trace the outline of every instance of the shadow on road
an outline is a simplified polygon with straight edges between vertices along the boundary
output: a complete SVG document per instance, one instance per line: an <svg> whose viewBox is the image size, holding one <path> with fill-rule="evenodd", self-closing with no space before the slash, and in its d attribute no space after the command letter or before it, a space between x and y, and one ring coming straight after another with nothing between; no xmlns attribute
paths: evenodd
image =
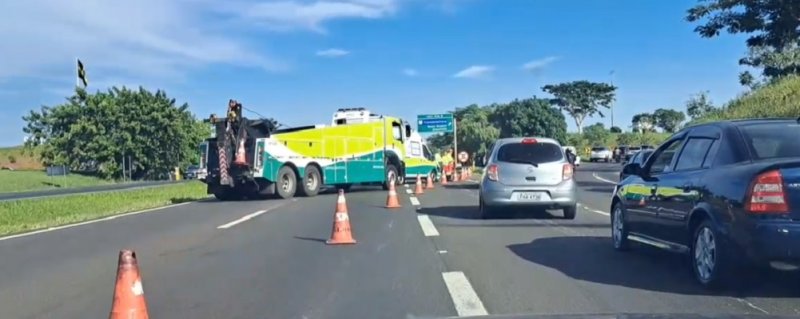
<svg viewBox="0 0 800 319"><path fill-rule="evenodd" d="M296 239L304 240L307 241L320 242L324 243L328 240L324 239L310 237L296 236L292 236Z"/></svg>
<svg viewBox="0 0 800 319"><path fill-rule="evenodd" d="M467 183L463 184L451 184L443 185L444 188L449 189L475 189L475 190L479 189L479 184L475 183Z"/></svg>
<svg viewBox="0 0 800 319"><path fill-rule="evenodd" d="M642 245L635 245L632 252L618 252L612 249L609 237L600 237L582 236L580 237L554 237L537 239L528 244L516 244L507 246L513 253L524 259L559 271L577 280L655 291L679 294L700 295L722 295L736 297L800 297L800 292L796 288L800 275L796 273L759 272L754 270L749 279L739 278L744 282L749 283L736 289L714 293L704 289L695 282L686 257ZM596 265L603 265L602 269Z"/></svg>
<svg viewBox="0 0 800 319"><path fill-rule="evenodd" d="M425 214L433 216L437 216L461 219L473 219L478 220L482 219L476 202L475 205L455 206L422 207L417 210L419 214ZM496 216L489 219L561 219L561 211L556 211L550 213L546 210L542 209L524 208L509 208L496 212Z"/></svg>

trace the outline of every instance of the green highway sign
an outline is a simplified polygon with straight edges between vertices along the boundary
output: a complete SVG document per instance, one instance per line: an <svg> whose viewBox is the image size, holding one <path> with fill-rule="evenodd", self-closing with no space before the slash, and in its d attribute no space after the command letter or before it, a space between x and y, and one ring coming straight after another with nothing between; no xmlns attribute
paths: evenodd
<svg viewBox="0 0 800 319"><path fill-rule="evenodd" d="M432 133L449 132L453 132L454 128L453 118L452 114L429 114L425 115L418 115L417 128L418 133Z"/></svg>

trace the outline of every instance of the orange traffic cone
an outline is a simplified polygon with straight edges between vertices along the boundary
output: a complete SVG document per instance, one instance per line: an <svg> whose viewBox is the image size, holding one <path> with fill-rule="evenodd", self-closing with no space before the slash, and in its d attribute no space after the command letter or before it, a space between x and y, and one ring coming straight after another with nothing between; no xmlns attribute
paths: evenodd
<svg viewBox="0 0 800 319"><path fill-rule="evenodd" d="M387 196L386 208L399 208L401 207L396 190L394 183L390 183L388 197Z"/></svg>
<svg viewBox="0 0 800 319"><path fill-rule="evenodd" d="M138 265L136 258L135 252L128 250L122 250L119 255L117 276L111 312L109 319L145 319L149 318L147 311Z"/></svg>
<svg viewBox="0 0 800 319"><path fill-rule="evenodd" d="M433 181L434 175L432 172L431 174L429 174L427 178L427 182L426 189L433 189L434 187Z"/></svg>
<svg viewBox="0 0 800 319"><path fill-rule="evenodd" d="M448 178L446 174L443 172L442 171L441 185L446 185L448 184L447 179Z"/></svg>
<svg viewBox="0 0 800 319"><path fill-rule="evenodd" d="M352 235L348 211L347 212L346 202L344 194L344 190L340 189L337 201L336 211L335 212L332 232L331 237L326 243L330 245L349 244L355 244L356 242Z"/></svg>
<svg viewBox="0 0 800 319"><path fill-rule="evenodd" d="M421 179L421 175L418 174L417 177L415 192L414 191L415 195L420 195L424 193Z"/></svg>
<svg viewBox="0 0 800 319"><path fill-rule="evenodd" d="M237 149L236 155L234 163L238 165L246 165L245 146L244 139L241 139L239 145Z"/></svg>

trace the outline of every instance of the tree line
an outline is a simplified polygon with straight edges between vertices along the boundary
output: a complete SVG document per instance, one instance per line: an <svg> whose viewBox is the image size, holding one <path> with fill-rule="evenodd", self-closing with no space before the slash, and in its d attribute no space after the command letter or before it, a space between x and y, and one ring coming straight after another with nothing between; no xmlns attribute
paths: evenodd
<svg viewBox="0 0 800 319"><path fill-rule="evenodd" d="M25 147L30 150L37 149L44 165L64 165L75 171L89 172L103 178L118 179L122 177L123 169L122 162L130 160L131 167L130 176L134 179L163 179L175 168L198 162L198 144L210 135L210 128L194 117L186 103L179 105L163 91L150 92L141 87L137 90L115 87L93 95L80 88L62 104L51 106L42 106L40 110L32 110L22 119L27 123L23 130L28 136Z"/></svg>

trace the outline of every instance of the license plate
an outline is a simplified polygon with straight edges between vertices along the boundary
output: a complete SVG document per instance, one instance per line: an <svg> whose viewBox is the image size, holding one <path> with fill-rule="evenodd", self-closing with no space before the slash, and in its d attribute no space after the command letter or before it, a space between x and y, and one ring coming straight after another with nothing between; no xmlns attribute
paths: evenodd
<svg viewBox="0 0 800 319"><path fill-rule="evenodd" d="M519 201L540 201L542 197L542 194L537 192L519 192L521 193L516 193L516 199Z"/></svg>

